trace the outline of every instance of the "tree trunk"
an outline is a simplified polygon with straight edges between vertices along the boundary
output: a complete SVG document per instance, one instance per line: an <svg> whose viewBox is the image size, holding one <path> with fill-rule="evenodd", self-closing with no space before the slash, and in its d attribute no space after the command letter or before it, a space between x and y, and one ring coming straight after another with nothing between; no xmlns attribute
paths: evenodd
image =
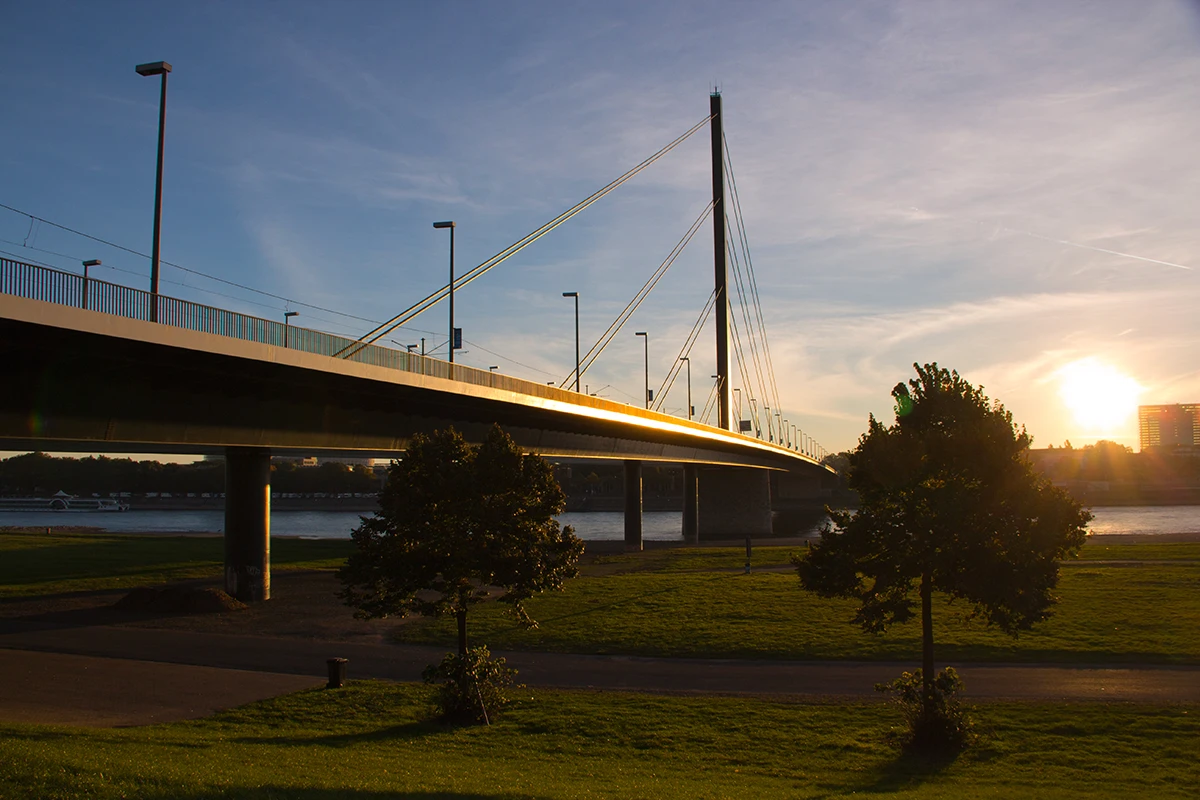
<svg viewBox="0 0 1200 800"><path fill-rule="evenodd" d="M460 656L465 656L468 648L467 639L467 629L466 624L467 616L467 612L466 608L461 608L456 611L456 615L458 628L458 648Z"/></svg>
<svg viewBox="0 0 1200 800"><path fill-rule="evenodd" d="M922 665L923 715L928 719L934 712L934 697L933 693L934 675L934 665L931 597L932 591L932 577L930 572L926 571L922 576L920 591L922 610L922 648L923 654Z"/></svg>

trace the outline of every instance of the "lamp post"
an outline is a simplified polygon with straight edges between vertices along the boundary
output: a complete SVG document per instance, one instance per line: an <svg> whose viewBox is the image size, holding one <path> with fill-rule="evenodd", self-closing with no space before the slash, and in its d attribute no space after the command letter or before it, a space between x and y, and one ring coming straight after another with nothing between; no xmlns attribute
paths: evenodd
<svg viewBox="0 0 1200 800"><path fill-rule="evenodd" d="M689 421L692 419L693 413L691 389L690 362L690 358L685 356L680 358L680 360L686 362L687 368L687 417Z"/></svg>
<svg viewBox="0 0 1200 800"><path fill-rule="evenodd" d="M736 387L732 390L735 396L735 411L738 421L738 430L740 433L742 416L741 407L741 401L740 388Z"/></svg>
<svg viewBox="0 0 1200 800"><path fill-rule="evenodd" d="M772 414L769 406L765 405L763 407L766 413L768 429L768 441L774 442L774 437L772 425Z"/></svg>
<svg viewBox="0 0 1200 800"><path fill-rule="evenodd" d="M454 363L454 247L455 231L456 225L454 221L433 222L434 229L450 229L449 288L449 363Z"/></svg>
<svg viewBox="0 0 1200 800"><path fill-rule="evenodd" d="M283 347L288 348L289 346L290 318L300 315L298 311L285 311L285 327L284 342Z"/></svg>
<svg viewBox="0 0 1200 800"><path fill-rule="evenodd" d="M150 321L157 322L158 314L158 304L160 261L162 186L164 155L165 112L167 92L167 76L172 70L171 65L164 61L136 65L135 69L138 74L145 77L161 76L157 164L151 271L151 298Z"/></svg>
<svg viewBox="0 0 1200 800"><path fill-rule="evenodd" d="M645 389L644 396L646 409L650 409L650 397L648 377L648 332L635 332L635 335L644 338L645 362Z"/></svg>
<svg viewBox="0 0 1200 800"><path fill-rule="evenodd" d="M83 270L83 283L81 303L81 308L88 309L89 279L88 271L90 267L102 265L100 259L91 259L82 262Z"/></svg>
<svg viewBox="0 0 1200 800"><path fill-rule="evenodd" d="M578 394L580 386L580 346L579 323L579 297L578 292L563 292L561 296L566 297L574 298L575 314L575 390Z"/></svg>

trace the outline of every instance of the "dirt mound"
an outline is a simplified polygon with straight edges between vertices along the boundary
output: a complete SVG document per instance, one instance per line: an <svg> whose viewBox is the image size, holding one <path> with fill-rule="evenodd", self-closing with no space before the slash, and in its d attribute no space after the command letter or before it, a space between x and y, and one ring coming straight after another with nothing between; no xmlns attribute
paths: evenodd
<svg viewBox="0 0 1200 800"><path fill-rule="evenodd" d="M143 587L135 589L117 602L113 607L126 611L141 611L191 613L215 613L247 609L247 605L235 599L222 590L210 588L164 586L162 587Z"/></svg>

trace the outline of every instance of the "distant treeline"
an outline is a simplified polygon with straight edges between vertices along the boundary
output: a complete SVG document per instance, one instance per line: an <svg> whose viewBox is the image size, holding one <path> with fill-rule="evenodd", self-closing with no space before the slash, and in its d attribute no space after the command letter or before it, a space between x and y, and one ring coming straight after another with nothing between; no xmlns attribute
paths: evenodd
<svg viewBox="0 0 1200 800"><path fill-rule="evenodd" d="M1030 451L1029 457L1034 466L1056 484L1062 486L1083 502L1095 504L1134 504L1139 505L1200 503L1200 454L1184 449L1176 450L1153 449L1136 453L1129 448L1110 441L1102 440L1094 444L1075 449L1068 444L1064 447Z"/></svg>
<svg viewBox="0 0 1200 800"><path fill-rule="evenodd" d="M60 490L77 495L125 492L135 495L150 493L219 493L225 491L225 466L223 461L200 461L190 464L165 463L108 457L56 458L39 452L0 460L0 496L49 496ZM304 467L288 462L272 463L272 491L282 493L367 493L379 491L381 480L368 466L325 463L318 466Z"/></svg>

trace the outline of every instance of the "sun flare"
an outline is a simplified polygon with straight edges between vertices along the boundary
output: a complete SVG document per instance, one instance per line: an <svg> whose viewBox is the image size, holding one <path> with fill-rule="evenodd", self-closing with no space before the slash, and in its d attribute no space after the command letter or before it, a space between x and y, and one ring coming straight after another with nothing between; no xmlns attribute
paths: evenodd
<svg viewBox="0 0 1200 800"><path fill-rule="evenodd" d="M1057 371L1060 396L1077 423L1089 431L1103 433L1113 431L1135 413L1142 388L1136 380L1112 366L1092 357L1070 362Z"/></svg>

